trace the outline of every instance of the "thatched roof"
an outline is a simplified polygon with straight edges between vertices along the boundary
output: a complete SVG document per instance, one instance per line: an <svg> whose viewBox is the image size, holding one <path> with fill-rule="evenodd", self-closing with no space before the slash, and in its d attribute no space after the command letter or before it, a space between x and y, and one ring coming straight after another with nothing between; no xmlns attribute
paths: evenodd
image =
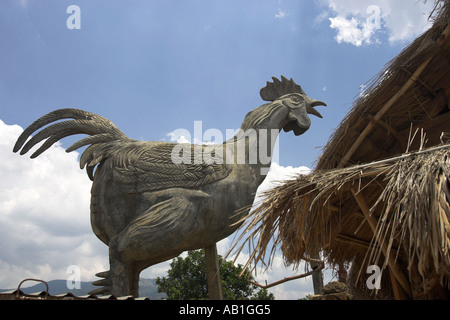
<svg viewBox="0 0 450 320"><path fill-rule="evenodd" d="M448 100L450 96L450 76L449 72L450 56L450 40L448 36L449 9L448 1L438 1L437 4L442 6L432 27L408 46L396 57L368 84L367 88L355 102L352 109L331 137L317 163L317 170L331 169L361 163L365 163L405 152L411 128L422 128L427 133L428 145L434 145L440 142L440 133L448 131L450 118L448 111Z"/></svg>
<svg viewBox="0 0 450 320"><path fill-rule="evenodd" d="M350 277L362 291L365 287L367 265L377 264L383 270L381 289L377 291L377 298L433 298L448 294L450 275L450 145L445 145L450 137L450 38L449 33L450 1L437 1L433 26L398 55L369 85L367 90L355 102L352 109L331 137L311 174L300 176L266 192L264 200L247 218L243 235L253 252L249 262L257 263L271 257L276 248L280 248L287 264L298 265L301 260L321 251L331 266L352 266Z"/></svg>

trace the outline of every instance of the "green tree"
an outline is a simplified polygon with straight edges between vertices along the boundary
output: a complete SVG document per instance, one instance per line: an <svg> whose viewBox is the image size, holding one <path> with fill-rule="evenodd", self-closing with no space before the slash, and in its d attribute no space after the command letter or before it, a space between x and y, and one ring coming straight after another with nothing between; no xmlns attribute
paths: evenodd
<svg viewBox="0 0 450 320"><path fill-rule="evenodd" d="M159 292L165 292L170 300L208 299L208 295L206 269L205 254L204 250L199 250L195 251L189 251L186 258L177 257L171 262L167 277L158 277L156 280ZM274 300L273 294L261 289L255 293L257 286L249 282L249 280L255 281L250 272L246 270L241 277L240 274L243 268L240 264L236 267L231 261L225 261L219 254L219 266L222 283L223 298L227 300L245 299Z"/></svg>

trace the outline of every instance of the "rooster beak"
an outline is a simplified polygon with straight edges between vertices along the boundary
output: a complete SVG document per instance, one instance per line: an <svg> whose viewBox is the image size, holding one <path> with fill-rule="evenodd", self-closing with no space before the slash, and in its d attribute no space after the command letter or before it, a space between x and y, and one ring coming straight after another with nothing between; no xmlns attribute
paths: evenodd
<svg viewBox="0 0 450 320"><path fill-rule="evenodd" d="M320 118L324 118L323 117L314 107L319 106L327 106L324 102L317 100L310 99L312 100L308 101L307 100L307 105L306 109L308 114L311 114L316 116Z"/></svg>

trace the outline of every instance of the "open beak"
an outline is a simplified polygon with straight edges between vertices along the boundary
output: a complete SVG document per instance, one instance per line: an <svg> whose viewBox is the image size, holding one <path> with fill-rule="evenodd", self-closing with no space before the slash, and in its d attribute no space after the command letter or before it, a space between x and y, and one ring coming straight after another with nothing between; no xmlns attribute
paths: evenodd
<svg viewBox="0 0 450 320"><path fill-rule="evenodd" d="M324 118L322 116L314 107L319 106L327 106L324 102L317 100L312 99L304 95L304 105L302 102L301 106L292 108L292 106L288 116L287 123L282 129L286 132L293 131L296 136L300 135L307 131L311 125L311 121L308 114L314 115L320 118Z"/></svg>
<svg viewBox="0 0 450 320"><path fill-rule="evenodd" d="M324 118L323 117L314 107L319 106L328 106L323 102L318 100L308 99L306 102L306 109L308 114L311 114L316 116L320 118Z"/></svg>

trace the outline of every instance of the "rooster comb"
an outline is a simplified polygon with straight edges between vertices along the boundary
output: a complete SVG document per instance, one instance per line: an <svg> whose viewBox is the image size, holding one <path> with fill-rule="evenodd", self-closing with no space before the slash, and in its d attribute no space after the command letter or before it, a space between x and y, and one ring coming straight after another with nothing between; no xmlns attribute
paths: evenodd
<svg viewBox="0 0 450 320"><path fill-rule="evenodd" d="M267 82L266 86L260 90L260 94L261 98L265 101L273 101L282 96L291 93L297 93L301 94L306 95L301 86L295 83L292 78L289 80L283 76L281 76L281 81L272 76L273 82Z"/></svg>

